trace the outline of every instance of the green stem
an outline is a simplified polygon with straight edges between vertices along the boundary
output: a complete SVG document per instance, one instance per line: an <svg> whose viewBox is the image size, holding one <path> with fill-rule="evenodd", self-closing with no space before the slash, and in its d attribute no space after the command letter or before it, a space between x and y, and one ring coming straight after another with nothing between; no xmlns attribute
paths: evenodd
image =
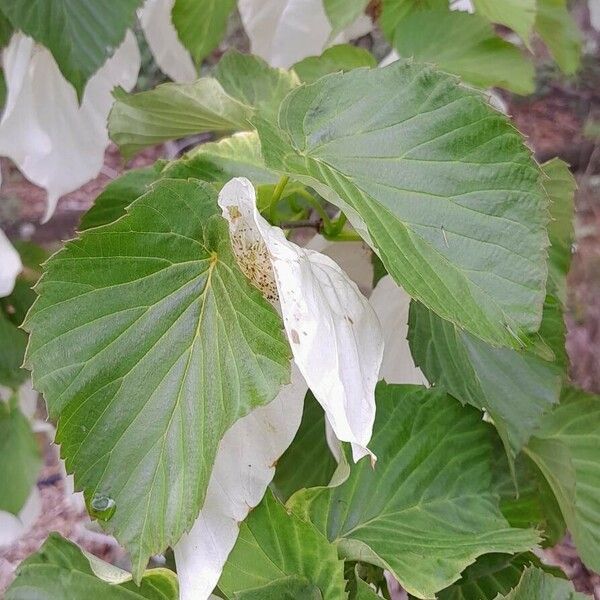
<svg viewBox="0 0 600 600"><path fill-rule="evenodd" d="M333 222L332 227L331 234L335 236L342 232L347 221L347 217L344 213L340 213L340 215L337 220Z"/></svg>
<svg viewBox="0 0 600 600"><path fill-rule="evenodd" d="M323 232L323 237L330 241L342 242L346 242L363 241L360 235L354 231L350 230L346 230L348 231L343 231L335 235L328 234L325 232Z"/></svg>
<svg viewBox="0 0 600 600"><path fill-rule="evenodd" d="M289 176L283 175L280 179L276 186L272 196L269 210L269 214L272 222L275 222L275 209L277 205L281 199L283 192L289 180Z"/></svg>

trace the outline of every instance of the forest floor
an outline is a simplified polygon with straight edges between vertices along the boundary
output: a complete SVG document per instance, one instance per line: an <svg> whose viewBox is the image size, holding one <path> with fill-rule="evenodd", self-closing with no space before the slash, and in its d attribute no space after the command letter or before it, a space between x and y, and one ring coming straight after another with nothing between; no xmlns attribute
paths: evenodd
<svg viewBox="0 0 600 600"><path fill-rule="evenodd" d="M583 136L584 124L600 105L600 74L591 64L587 75L576 82L549 80L539 86L536 95L530 98L506 98L509 111L519 130L525 133L540 162L559 155L573 167L579 186L576 199L576 240L569 282L569 310L566 318L568 331L567 346L571 363L571 376L575 384L586 390L600 393L600 149ZM60 200L56 213L49 223L39 224L45 205L45 192L25 180L13 165L2 159L3 184L0 193L0 224L10 237L33 240L51 249L73 236L82 213L86 210L108 182L120 174L125 167L115 147L107 149L104 168L99 177ZM45 450L46 464L38 482L43 504L41 516L27 535L10 547L0 550L0 595L11 579L19 562L38 549L50 531L57 531L78 543L93 554L120 566L127 567L125 555L112 538L104 535L90 523L81 502L73 502L64 492L65 483L58 464L55 447L48 445ZM581 563L568 537L556 547L545 551L545 559L563 568L578 590L592 594L600 600L600 576L589 572ZM173 153L173 147L162 146L142 153L127 168L149 164L159 157Z"/></svg>

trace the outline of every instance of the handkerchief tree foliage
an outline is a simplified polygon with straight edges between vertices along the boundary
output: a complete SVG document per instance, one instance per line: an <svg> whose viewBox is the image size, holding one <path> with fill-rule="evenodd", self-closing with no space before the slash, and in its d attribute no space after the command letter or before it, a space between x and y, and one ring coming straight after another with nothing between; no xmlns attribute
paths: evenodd
<svg viewBox="0 0 600 600"><path fill-rule="evenodd" d="M446 1L366 0L266 1L240 0L238 8L257 56L228 51L209 76L133 94L116 88L107 131L126 158L153 144L210 131L214 138L180 158L129 171L109 184L82 219L77 235L47 261L33 292L38 267L17 273L26 262L2 236L2 293L0 319L0 384L10 391L0 407L1 480L0 509L19 517L40 460L17 393L30 371L34 388L44 396L64 462L93 519L129 551L131 573L109 566L55 533L20 566L6 599L40 598L253 599L365 599L390 596L386 581L395 578L413 599L580 598L561 572L541 564L534 550L557 543L568 529L587 568L600 571L600 398L574 388L569 381L563 317L571 249L574 181L566 164L557 159L539 166L520 133L477 86L497 85L525 94L532 90L532 71L522 51L496 34L493 23L511 28L527 45L538 34L567 73L578 68L578 35L561 0L474 2L462 13ZM140 1L83 3L0 1L4 42L17 29L47 48L81 100L86 83L122 41ZM219 43L234 1L174 0L171 25L197 65ZM372 54L348 44L326 48L368 9L400 57L379 69ZM306 33L321 14L325 33L314 54L292 64L279 43L303 24ZM172 550L177 570L148 568L151 558Z"/></svg>

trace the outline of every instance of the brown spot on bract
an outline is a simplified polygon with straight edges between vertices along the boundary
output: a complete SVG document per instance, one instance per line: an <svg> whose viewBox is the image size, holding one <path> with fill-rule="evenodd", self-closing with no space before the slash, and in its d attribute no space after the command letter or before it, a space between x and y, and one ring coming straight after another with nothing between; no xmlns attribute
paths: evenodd
<svg viewBox="0 0 600 600"><path fill-rule="evenodd" d="M350 324L354 324L354 322L350 316L346 315L345 318Z"/></svg>
<svg viewBox="0 0 600 600"><path fill-rule="evenodd" d="M292 342L296 344L299 344L300 342L299 335L297 331L293 329L292 329L290 333Z"/></svg>

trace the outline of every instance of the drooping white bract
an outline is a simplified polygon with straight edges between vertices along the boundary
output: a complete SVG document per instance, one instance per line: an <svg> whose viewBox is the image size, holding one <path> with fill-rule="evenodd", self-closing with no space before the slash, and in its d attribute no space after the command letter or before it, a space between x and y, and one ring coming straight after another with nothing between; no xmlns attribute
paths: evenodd
<svg viewBox="0 0 600 600"><path fill-rule="evenodd" d="M227 431L220 443L203 507L192 529L176 545L174 549L180 588L180 600L206 600L217 584L224 565L238 537L239 525L246 517L250 510L260 502L275 473L275 463L291 443L300 425L304 399L307 389L304 381L297 368L293 367L291 383L283 388L275 400L240 419Z"/></svg>
<svg viewBox="0 0 600 600"><path fill-rule="evenodd" d="M325 12L322 0L238 0L238 7L243 24L251 44L251 52L261 57L273 66L287 68L308 56L319 55L330 45L346 42L369 32L372 28L372 21L366 16L361 16L353 25L331 40L332 28Z"/></svg>
<svg viewBox="0 0 600 600"><path fill-rule="evenodd" d="M12 245L2 230L0 228L0 297L5 297L12 293L18 275L23 268L19 254Z"/></svg>
<svg viewBox="0 0 600 600"><path fill-rule="evenodd" d="M142 8L138 9L138 17L146 40L154 58L161 71L177 82L190 82L195 80L198 76L195 66L190 54L181 42L171 19L171 15L175 0L146 0Z"/></svg>
<svg viewBox="0 0 600 600"><path fill-rule="evenodd" d="M397 285L391 276L386 275L378 282L371 295L370 302L381 323L384 334L385 344L385 351L380 375L387 383L430 385L421 370L415 365L407 339L408 331L408 317L411 298L401 287Z"/></svg>
<svg viewBox="0 0 600 600"><path fill-rule="evenodd" d="M3 55L3 64L7 90L6 106L0 124L0 154L11 158L30 181L46 189L48 197L45 221L51 216L60 197L76 189L96 176L102 168L105 149L109 142L106 124L108 114L113 102L112 91L116 85L130 91L135 84L140 65L139 51L133 34L128 32L122 44L113 55L87 83L81 105L79 106L74 88L66 81L49 51L21 33L14 34Z"/></svg>
<svg viewBox="0 0 600 600"><path fill-rule="evenodd" d="M270 299L278 301L296 365L322 407L338 439L351 443L354 461L372 453L366 448L371 436L375 413L374 391L383 355L383 337L378 319L365 297L335 262L327 256L299 246L287 240L282 230L269 224L258 212L254 187L246 178L235 178L225 185L219 196L219 203L230 226L233 246L242 270Z"/></svg>

